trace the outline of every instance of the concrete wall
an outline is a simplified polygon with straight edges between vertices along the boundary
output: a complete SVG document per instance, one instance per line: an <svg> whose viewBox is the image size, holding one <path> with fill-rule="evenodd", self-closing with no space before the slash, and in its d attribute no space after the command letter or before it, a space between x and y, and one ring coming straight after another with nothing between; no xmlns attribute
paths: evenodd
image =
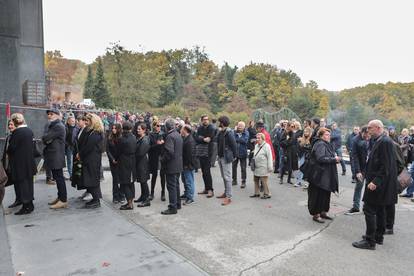
<svg viewBox="0 0 414 276"><path fill-rule="evenodd" d="M22 86L25 80L45 82L44 65L43 30L42 0L0 0L0 102L4 103L9 102L13 105L22 106ZM37 111L12 109L12 112L20 112L24 113L27 123L35 132L36 136L40 136L46 121L46 116L44 111ZM4 106L0 106L0 138L5 137L6 123L5 109ZM0 139L0 153L3 150Z"/></svg>

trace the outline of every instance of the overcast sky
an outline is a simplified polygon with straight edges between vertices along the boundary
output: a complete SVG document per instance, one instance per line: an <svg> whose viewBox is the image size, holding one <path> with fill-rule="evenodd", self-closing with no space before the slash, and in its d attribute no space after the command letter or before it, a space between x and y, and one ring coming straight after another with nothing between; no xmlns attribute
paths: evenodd
<svg viewBox="0 0 414 276"><path fill-rule="evenodd" d="M414 81L414 1L404 0L342 0L250 0L95 0L43 0L44 20L44 41L46 50L60 49L65 57L79 59L90 64L98 55L103 54L110 43L118 41L129 49L143 51L183 48L190 48L195 45L204 46L211 59L221 65L226 61L230 64L241 67L251 62L262 62L276 65L280 68L293 70L301 77L303 82L314 79L322 89L337 90L373 83L392 81L407 82Z"/></svg>

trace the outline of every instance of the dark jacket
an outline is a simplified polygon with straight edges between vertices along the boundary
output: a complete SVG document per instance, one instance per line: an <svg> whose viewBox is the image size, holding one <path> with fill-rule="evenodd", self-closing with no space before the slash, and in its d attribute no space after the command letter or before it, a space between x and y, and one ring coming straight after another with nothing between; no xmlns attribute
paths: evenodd
<svg viewBox="0 0 414 276"><path fill-rule="evenodd" d="M103 134L92 130L88 129L85 134L85 138L82 143L78 145L80 160L82 163L82 167L81 176L83 187L89 188L90 187L98 187L100 184L100 175L102 156L102 152L101 152L103 140Z"/></svg>
<svg viewBox="0 0 414 276"><path fill-rule="evenodd" d="M79 131L79 127L75 125L76 126L71 126L66 124L65 128L66 132L65 143L65 148L73 151L75 146L76 139Z"/></svg>
<svg viewBox="0 0 414 276"><path fill-rule="evenodd" d="M135 152L136 160L136 166L137 182L142 183L146 183L149 178L148 163L148 158L147 154L150 148L150 142L148 136L145 136L141 138L138 138L137 143L136 154Z"/></svg>
<svg viewBox="0 0 414 276"><path fill-rule="evenodd" d="M157 141L162 140L164 140L164 136L163 132L155 133L157 132L152 132L149 134L150 148L148 153L149 163L149 173L153 174L157 174L158 168L159 170L159 163L161 155L162 154L164 145L162 144L157 144Z"/></svg>
<svg viewBox="0 0 414 276"><path fill-rule="evenodd" d="M233 161L237 150L236 141L234 136L234 132L228 128L227 129L219 132L218 137L218 155L220 158L224 158L226 163L234 162Z"/></svg>
<svg viewBox="0 0 414 276"><path fill-rule="evenodd" d="M338 128L334 129L336 130L332 130L331 135L331 143L334 149L337 150L341 148L342 144L342 137L341 130Z"/></svg>
<svg viewBox="0 0 414 276"><path fill-rule="evenodd" d="M116 159L119 155L117 145L119 143L119 139L121 138L115 139L109 139L109 136L106 143L106 151L109 161L110 166L115 166L114 161L117 161L117 159Z"/></svg>
<svg viewBox="0 0 414 276"><path fill-rule="evenodd" d="M313 182L309 183L322 189L327 191L334 192L338 191L338 182L337 163L335 157L335 151L331 144L321 139L316 139L312 151L318 166L317 169L319 174L319 181Z"/></svg>
<svg viewBox="0 0 414 276"><path fill-rule="evenodd" d="M352 156L351 161L355 171L355 174L360 173L364 174L365 176L366 164L367 157L368 151L368 142L363 139L362 135L359 135L355 136L352 142L352 147L351 152Z"/></svg>
<svg viewBox="0 0 414 276"><path fill-rule="evenodd" d="M199 145L197 151L198 151L197 155L201 157L208 157L211 155L213 147L211 145L213 144L213 140L216 139L216 133L217 129L211 124L207 125L206 127L202 125L198 127L196 136L195 137L196 144ZM208 137L211 138L211 142L205 142L203 139Z"/></svg>
<svg viewBox="0 0 414 276"><path fill-rule="evenodd" d="M43 153L44 153L44 160L47 168L52 169L61 169L65 167L65 140L66 134L65 127L59 119L54 121L50 122L46 131L42 138L42 140L45 146Z"/></svg>
<svg viewBox="0 0 414 276"><path fill-rule="evenodd" d="M249 134L247 130L244 130L244 131L240 133L236 131L233 131L233 134L235 138L236 144L236 153L235 157L239 158L243 158L242 159L247 157L247 147L249 140Z"/></svg>
<svg viewBox="0 0 414 276"><path fill-rule="evenodd" d="M256 138L257 132L255 128L254 127L250 127L247 129L249 134L249 139L248 148L250 151L254 151L255 146L256 142Z"/></svg>
<svg viewBox="0 0 414 276"><path fill-rule="evenodd" d="M36 173L36 165L35 160L33 154L33 133L31 129L27 127L21 127L14 130L10 137L9 144L7 150L9 161L10 174L12 182L15 182L27 179L31 179Z"/></svg>
<svg viewBox="0 0 414 276"><path fill-rule="evenodd" d="M284 131L280 142L280 146L283 150L284 158L283 162L286 164L285 170L290 171L294 170L298 170L298 156L299 146L296 134L291 131L288 133ZM289 138L286 137L289 136Z"/></svg>
<svg viewBox="0 0 414 276"><path fill-rule="evenodd" d="M119 178L121 184L129 184L134 182L137 177L136 170L136 157L135 157L137 145L136 138L132 133L128 132L123 134L119 141L117 145L117 150L119 155L117 159L118 162Z"/></svg>
<svg viewBox="0 0 414 276"><path fill-rule="evenodd" d="M353 145L353 143L354 139L357 135L353 132L349 134L346 139L346 148L349 153L351 153Z"/></svg>
<svg viewBox="0 0 414 276"><path fill-rule="evenodd" d="M182 172L183 168L183 161L182 157L183 151L183 142L182 138L178 132L174 129L168 133L165 140L163 156L162 157L164 163L165 161L166 171L167 174L178 174Z"/></svg>
<svg viewBox="0 0 414 276"><path fill-rule="evenodd" d="M184 138L183 139L183 169L186 170L191 170L195 169L194 155L195 153L195 142L193 136L191 134Z"/></svg>
<svg viewBox="0 0 414 276"><path fill-rule="evenodd" d="M366 184L363 199L364 202L375 205L389 205L397 203L397 188L398 184L397 175L397 164L393 141L389 137L382 135L373 141L372 141L366 169ZM377 186L374 191L368 190L367 185L372 182Z"/></svg>

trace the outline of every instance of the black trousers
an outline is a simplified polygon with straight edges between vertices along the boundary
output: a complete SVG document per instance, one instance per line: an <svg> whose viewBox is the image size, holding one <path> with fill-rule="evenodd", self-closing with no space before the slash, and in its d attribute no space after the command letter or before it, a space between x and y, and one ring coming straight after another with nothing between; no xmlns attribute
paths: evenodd
<svg viewBox="0 0 414 276"><path fill-rule="evenodd" d="M14 181L14 187L16 194L16 200L17 200L25 204L30 203L33 201L34 197L34 191L33 178L29 178L31 179L25 179L17 181Z"/></svg>
<svg viewBox="0 0 414 276"><path fill-rule="evenodd" d="M140 182L141 188L141 197L145 202L149 196L149 188L147 183L146 181L144 182Z"/></svg>
<svg viewBox="0 0 414 276"><path fill-rule="evenodd" d="M202 175L206 191L213 191L213 186L211 173L210 169L211 167L210 158L208 157L199 157L201 170L202 170Z"/></svg>
<svg viewBox="0 0 414 276"><path fill-rule="evenodd" d="M181 207L180 193L180 189L179 180L180 174L178 173L176 174L167 174L166 177L167 183L167 187L169 199L169 209L176 209Z"/></svg>
<svg viewBox="0 0 414 276"><path fill-rule="evenodd" d="M166 180L166 174L162 171L160 171L161 190L161 193L164 194L165 194ZM154 195L154 193L157 177L158 171L154 173L152 173L151 184L151 195Z"/></svg>
<svg viewBox="0 0 414 276"><path fill-rule="evenodd" d="M390 204L392 205L386 205L385 208L385 214L386 220L385 218L386 223L385 227L387 228L385 229L393 229L395 218L395 204Z"/></svg>
<svg viewBox="0 0 414 276"><path fill-rule="evenodd" d="M102 199L102 195L101 191L100 186L95 186L97 187L89 187L86 189L88 193L89 192L92 196L94 201L99 201L101 197Z"/></svg>
<svg viewBox="0 0 414 276"><path fill-rule="evenodd" d="M110 167L112 178L112 188L113 200L121 200L125 197L121 190L119 178L119 171L118 166L111 164L110 163Z"/></svg>
<svg viewBox="0 0 414 276"><path fill-rule="evenodd" d="M330 204L331 192L320 188L314 185L310 184L308 188L308 207L309 213L313 216L320 214L323 212L328 212L330 208Z"/></svg>
<svg viewBox="0 0 414 276"><path fill-rule="evenodd" d="M121 191L125 196L128 201L133 200L135 196L135 187L133 182L131 183L121 183Z"/></svg>
<svg viewBox="0 0 414 276"><path fill-rule="evenodd" d="M52 174L53 178L56 182L58 192L58 196L59 200L63 202L67 202L67 194L65 181L63 173L63 169L52 169Z"/></svg>
<svg viewBox="0 0 414 276"><path fill-rule="evenodd" d="M246 181L246 172L247 162L247 158L237 158L233 161L232 168L232 180L237 183L237 170L238 164L240 161L241 173L241 177L242 183L245 183Z"/></svg>
<svg viewBox="0 0 414 276"><path fill-rule="evenodd" d="M365 201L363 209L365 215L366 227L366 234L367 240L372 241L370 242L375 242L375 240L383 240L383 235L385 231L385 206L378 205L367 203Z"/></svg>

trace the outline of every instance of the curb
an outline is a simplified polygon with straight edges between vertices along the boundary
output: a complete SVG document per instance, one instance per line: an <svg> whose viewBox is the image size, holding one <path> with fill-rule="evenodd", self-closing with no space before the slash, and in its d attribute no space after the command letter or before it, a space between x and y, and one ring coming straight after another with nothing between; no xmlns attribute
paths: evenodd
<svg viewBox="0 0 414 276"><path fill-rule="evenodd" d="M8 235L6 225L5 219L4 210L2 205L0 205L0 257L1 255L0 262L0 275L15 275L14 272L11 255L11 249L9 243Z"/></svg>

